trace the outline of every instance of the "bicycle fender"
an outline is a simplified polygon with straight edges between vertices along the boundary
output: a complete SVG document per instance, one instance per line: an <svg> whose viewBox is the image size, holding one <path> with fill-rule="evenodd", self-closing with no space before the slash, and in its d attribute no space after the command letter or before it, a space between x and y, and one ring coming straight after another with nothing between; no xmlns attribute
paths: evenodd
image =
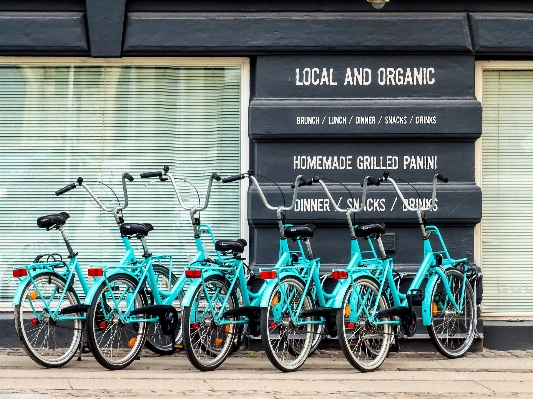
<svg viewBox="0 0 533 399"><path fill-rule="evenodd" d="M197 288L197 287L201 285L203 280L204 279L213 275L218 275L225 279L223 275L218 272L214 271L202 271L202 278L194 279L190 280L191 282L189 286L185 292L185 294L181 302L181 307L186 307L191 305L192 299Z"/></svg>
<svg viewBox="0 0 533 399"><path fill-rule="evenodd" d="M431 301L431 297L430 293L432 292L437 280L440 276L436 272L430 276L426 285L424 299L422 303L422 321L424 326L429 326L432 322Z"/></svg>
<svg viewBox="0 0 533 399"><path fill-rule="evenodd" d="M335 297L334 301L331 306L332 308L337 309L338 309L342 307L343 301L347 291L351 285L351 284L354 279L346 279L339 288Z"/></svg>
<svg viewBox="0 0 533 399"><path fill-rule="evenodd" d="M332 308L337 309L341 308L343 304L343 301L347 291L351 285L353 281L362 276L369 277L375 280L375 277L370 273L364 270L357 270L357 272L350 275L348 279L343 280L337 292L334 300L331 306Z"/></svg>
<svg viewBox="0 0 533 399"><path fill-rule="evenodd" d="M293 273L287 273L279 273L278 275L278 279L266 280L265 281L263 285L262 291L263 291L260 304L259 306L262 308L266 308L269 306L269 302L271 295L281 279L282 278L286 276L293 275Z"/></svg>
<svg viewBox="0 0 533 399"><path fill-rule="evenodd" d="M96 291L99 288L103 281L105 281L104 277L97 277L99 278L95 278L93 282L90 286L89 290L86 296L84 303L86 305L91 305ZM107 274L107 278L108 278L116 274L127 274L131 276L136 279L138 278L132 273L124 269L120 269L112 273Z"/></svg>
<svg viewBox="0 0 533 399"><path fill-rule="evenodd" d="M30 281L30 274L32 278L33 277L36 277L41 274L49 273L53 273L57 274L51 269L43 269L35 272L31 272L28 276L25 277L20 281L14 294L12 305L17 307L20 303L22 298L22 292L28 281Z"/></svg>

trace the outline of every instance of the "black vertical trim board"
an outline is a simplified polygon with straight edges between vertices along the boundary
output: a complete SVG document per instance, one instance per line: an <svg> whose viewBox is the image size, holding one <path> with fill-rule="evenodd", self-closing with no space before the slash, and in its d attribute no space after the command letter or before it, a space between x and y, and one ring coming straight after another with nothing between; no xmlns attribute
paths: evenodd
<svg viewBox="0 0 533 399"><path fill-rule="evenodd" d="M125 9L126 0L86 0L87 15L91 55L94 57L121 57L122 35L124 23Z"/></svg>

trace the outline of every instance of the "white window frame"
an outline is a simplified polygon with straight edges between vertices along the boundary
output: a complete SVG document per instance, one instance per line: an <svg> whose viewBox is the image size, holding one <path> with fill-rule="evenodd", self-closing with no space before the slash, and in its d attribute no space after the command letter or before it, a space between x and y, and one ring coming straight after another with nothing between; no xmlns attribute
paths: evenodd
<svg viewBox="0 0 533 399"><path fill-rule="evenodd" d="M511 71L516 70L533 70L533 61L496 61L476 61L475 66L475 95L477 100L482 104L483 94L483 72L491 70L507 70ZM475 182L482 190L482 141L483 135L475 142ZM474 235L474 260L476 264L482 268L482 222L475 226ZM526 315L519 313L506 312L485 314L481 310L481 317L487 320L492 319L499 319L497 320L508 319L533 320L533 315Z"/></svg>
<svg viewBox="0 0 533 399"><path fill-rule="evenodd" d="M170 57L134 57L112 58L66 57L0 57L0 65L35 66L62 66L66 65L79 66L157 66L180 67L241 67L241 114L240 171L234 171L238 173L249 170L249 147L248 124L248 113L250 93L250 62L248 58L236 57L182 57L178 58ZM247 206L247 199L248 185L246 180L241 180L240 185L240 237L249 242L249 232ZM0 302L0 312L13 312L13 307L11 302ZM249 258L249 245L243 254L245 258Z"/></svg>

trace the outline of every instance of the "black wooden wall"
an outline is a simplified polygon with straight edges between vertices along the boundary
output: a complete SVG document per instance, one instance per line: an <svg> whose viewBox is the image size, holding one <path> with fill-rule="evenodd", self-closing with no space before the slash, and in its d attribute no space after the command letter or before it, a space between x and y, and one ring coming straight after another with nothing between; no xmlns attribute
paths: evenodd
<svg viewBox="0 0 533 399"><path fill-rule="evenodd" d="M0 55L121 57L134 56L232 56L249 57L251 62L249 123L250 163L256 172L283 184L286 197L290 197L289 183L300 173L348 183L356 197L361 190L356 184L366 175L379 176L386 168L391 174L414 184L424 198L430 197L428 182L436 171L449 176L450 184L439 186L437 211L427 213L429 221L441 227L452 255L473 257L474 227L481 219L481 192L474 179L474 144L481 134L481 104L474 98L475 59L531 59L533 47L533 1L438 1L392 0L379 12L364 0L341 1L293 0L232 1L104 0L0 0ZM385 221L388 226L387 246L399 267L411 270L422 259L421 244L414 214L403 211L389 186L372 190L366 212L357 216L360 221ZM315 252L327 267L345 264L349 257L346 223L342 215L334 212L318 188L304 189L297 211L287 215L293 222L315 222L319 228L313 241ZM252 244L251 251L252 265L272 264L276 258L277 232L273 213L266 210L251 190L249 205ZM333 188L335 198L345 207L349 194L338 185ZM265 188L274 203L280 198L273 186ZM414 190L407 197L416 198Z"/></svg>

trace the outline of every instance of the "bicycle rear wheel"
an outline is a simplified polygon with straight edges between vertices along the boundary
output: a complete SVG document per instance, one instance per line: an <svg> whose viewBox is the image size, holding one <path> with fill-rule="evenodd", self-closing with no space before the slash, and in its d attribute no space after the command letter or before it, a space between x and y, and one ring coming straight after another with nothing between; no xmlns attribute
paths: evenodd
<svg viewBox="0 0 533 399"><path fill-rule="evenodd" d="M191 305L183 308L183 343L188 359L194 367L201 371L211 371L219 367L229 355L233 347L235 333L237 328L237 324L217 324L214 316L238 306L238 299L234 292L228 295L229 287L225 279L220 276L214 275L208 277L196 288L191 301ZM235 320L229 318L225 320Z"/></svg>
<svg viewBox="0 0 533 399"><path fill-rule="evenodd" d="M379 287L376 281L367 277L358 277L347 290L341 308L337 310L337 327L340 346L346 358L352 366L363 372L373 371L379 368L387 356L392 330L391 324L376 324L369 321L367 315L372 315L376 303L378 304L376 312L388 308L388 302L386 297L383 293L378 299ZM389 319L380 319L384 322Z"/></svg>
<svg viewBox="0 0 533 399"><path fill-rule="evenodd" d="M132 322L124 323L120 318L124 313L128 305L132 303L130 310L147 305L147 301L144 291L140 290L134 295L135 290L139 284L137 280L129 275L120 273L110 276L107 283L103 280L95 294L87 315L87 335L92 352L97 361L103 366L111 370L123 369L133 362L137 357L145 342L147 330L147 322Z"/></svg>
<svg viewBox="0 0 533 399"><path fill-rule="evenodd" d="M432 324L427 327L428 332L432 342L437 350L443 355L449 358L458 358L463 356L471 346L475 335L475 300L472 288L468 280L463 281L463 273L453 269L447 269L446 275L454 300L458 305L463 299L463 308L461 312L457 312L451 303L445 291L442 279L440 276L431 293L431 302ZM464 296L461 294L464 286Z"/></svg>
<svg viewBox="0 0 533 399"><path fill-rule="evenodd" d="M172 340L172 336L168 334L163 334L159 322L150 323L147 327L147 337L145 345L148 349L155 353L162 355L172 355L181 345L183 340L182 337L182 324L181 319L182 317L181 302L183 298L183 291L177 297L173 303L173 305L177 310L180 317L175 332L175 341L173 345ZM160 265L152 265L159 289L163 291L170 291L178 280L177 276L170 272L167 267ZM154 304L152 292L147 287L147 294L150 304Z"/></svg>
<svg viewBox="0 0 533 399"><path fill-rule="evenodd" d="M61 367L70 361L79 347L82 334L83 320L67 320L63 318L82 317L83 313L70 314L53 321L45 306L46 302L52 311L56 309L61 295L65 290L66 280L62 277L53 273L45 273L34 277L34 282L28 281L23 289L20 304L15 307L14 312L15 327L23 348L32 360L44 367ZM77 295L73 288L69 287L66 291L63 301L59 307L63 308L80 303Z"/></svg>
<svg viewBox="0 0 533 399"><path fill-rule="evenodd" d="M294 276L281 278L281 282L272 293L269 299L269 307L261 309L261 334L263 346L267 356L273 365L281 371L287 372L294 371L300 368L308 357L313 342L315 325L309 324L295 325L292 320L290 314L296 315L300 303L304 301L300 312L313 309L313 301L310 295L304 293L305 284L298 278Z"/></svg>

